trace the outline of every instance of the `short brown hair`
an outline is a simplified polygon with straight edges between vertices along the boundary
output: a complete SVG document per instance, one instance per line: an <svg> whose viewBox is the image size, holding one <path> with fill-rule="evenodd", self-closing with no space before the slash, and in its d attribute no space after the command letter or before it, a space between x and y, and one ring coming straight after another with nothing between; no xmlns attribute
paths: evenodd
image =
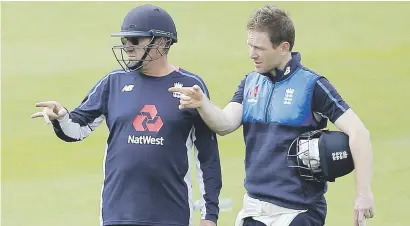
<svg viewBox="0 0 410 226"><path fill-rule="evenodd" d="M274 47L285 41L290 44L289 50L291 51L294 45L295 39L295 31L293 23L290 17L284 10L277 7L273 5L266 5L262 7L254 11L254 12L249 19L247 25L247 30L254 30L267 32Z"/></svg>

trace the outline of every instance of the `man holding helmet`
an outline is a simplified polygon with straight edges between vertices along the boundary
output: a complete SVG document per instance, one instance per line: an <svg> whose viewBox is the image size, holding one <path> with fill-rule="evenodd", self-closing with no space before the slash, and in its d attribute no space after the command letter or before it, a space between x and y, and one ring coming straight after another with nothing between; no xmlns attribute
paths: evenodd
<svg viewBox="0 0 410 226"><path fill-rule="evenodd" d="M325 129L329 120L348 136L348 142L356 172L356 196L354 210L355 225L365 225L365 218L373 218L373 194L371 190L372 166L372 153L369 132L355 113L342 98L329 81L301 64L301 54L294 51L295 33L293 22L285 11L273 5L265 5L255 11L249 19L247 26L250 57L254 64L254 69L243 78L230 103L223 110L216 106L203 94L201 87L170 87L169 92L182 92L179 109L196 108L208 126L219 135L225 135L231 133L243 125L243 133L246 147L245 162L245 188L247 192L244 197L243 208L238 215L235 226L324 226L327 213L327 205L324 195L327 190L326 180L335 178L351 171L351 164L342 164L348 168L339 172L332 167L339 164L327 161L329 155L336 160L349 161L350 153L341 146L330 150L326 144L328 140L340 142L341 137L332 133L322 132L319 140L304 133ZM324 163L320 169L318 163ZM307 140L308 146L303 145Z"/></svg>

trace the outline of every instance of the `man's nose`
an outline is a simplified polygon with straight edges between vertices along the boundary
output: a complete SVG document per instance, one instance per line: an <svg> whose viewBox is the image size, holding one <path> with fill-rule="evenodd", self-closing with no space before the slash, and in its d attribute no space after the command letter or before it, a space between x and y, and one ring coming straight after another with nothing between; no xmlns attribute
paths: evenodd
<svg viewBox="0 0 410 226"><path fill-rule="evenodd" d="M128 40L124 48L125 51L128 52L132 52L134 49L134 45Z"/></svg>
<svg viewBox="0 0 410 226"><path fill-rule="evenodd" d="M250 58L253 59L253 60L258 58L258 57L254 49L255 48L250 48Z"/></svg>

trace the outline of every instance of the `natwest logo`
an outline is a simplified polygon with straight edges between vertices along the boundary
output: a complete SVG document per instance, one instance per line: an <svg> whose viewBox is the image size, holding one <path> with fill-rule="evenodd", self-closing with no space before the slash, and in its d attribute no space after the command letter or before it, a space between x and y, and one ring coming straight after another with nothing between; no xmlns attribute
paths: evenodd
<svg viewBox="0 0 410 226"><path fill-rule="evenodd" d="M161 128L164 125L160 116L157 116L158 112L155 106L156 105L145 105L140 112L135 118L133 122L133 125L137 132L138 131L145 131L158 132Z"/></svg>
<svg viewBox="0 0 410 226"><path fill-rule="evenodd" d="M150 136L135 136L129 135L128 138L128 143L137 144L144 144L159 145L163 145L164 138L162 137L157 138Z"/></svg>
<svg viewBox="0 0 410 226"><path fill-rule="evenodd" d="M141 132L159 132L163 125L162 118L158 116L158 112L155 105L145 105L138 114L133 121L133 125L136 131ZM135 144L144 145L142 144L151 145L163 145L164 139L163 137L155 137L151 135L142 135L138 136L130 135L128 137L128 144Z"/></svg>

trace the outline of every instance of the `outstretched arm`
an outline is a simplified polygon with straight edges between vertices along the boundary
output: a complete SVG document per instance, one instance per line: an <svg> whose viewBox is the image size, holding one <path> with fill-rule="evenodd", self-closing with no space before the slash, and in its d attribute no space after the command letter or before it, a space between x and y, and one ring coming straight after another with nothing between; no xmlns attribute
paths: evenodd
<svg viewBox="0 0 410 226"><path fill-rule="evenodd" d="M180 87L182 88L173 87L168 90L171 92L177 92L181 93L179 109L188 108L196 108L200 114L202 118L208 127L219 135L223 136L233 132L237 129L242 125L243 106L242 104L244 83L245 79L243 79L236 92L232 100L223 110L218 107L210 101L210 100L203 92L200 87L196 85L192 87Z"/></svg>
<svg viewBox="0 0 410 226"><path fill-rule="evenodd" d="M242 120L242 112L243 108L242 104L234 102L230 102L223 110L218 107L211 102L207 97L204 97L202 106L197 108L197 109L205 123L215 132L219 135L223 136L233 132L241 126Z"/></svg>
<svg viewBox="0 0 410 226"><path fill-rule="evenodd" d="M34 118L43 117L48 124L52 123L54 131L59 138L67 142L73 142L80 141L88 137L95 128L98 127L105 118L107 96L106 83L107 85L108 76L106 76L94 87L83 101L79 107L70 112L59 103L55 101L50 101L40 102L36 104L36 107L43 107L43 111L35 113L30 117Z"/></svg>

